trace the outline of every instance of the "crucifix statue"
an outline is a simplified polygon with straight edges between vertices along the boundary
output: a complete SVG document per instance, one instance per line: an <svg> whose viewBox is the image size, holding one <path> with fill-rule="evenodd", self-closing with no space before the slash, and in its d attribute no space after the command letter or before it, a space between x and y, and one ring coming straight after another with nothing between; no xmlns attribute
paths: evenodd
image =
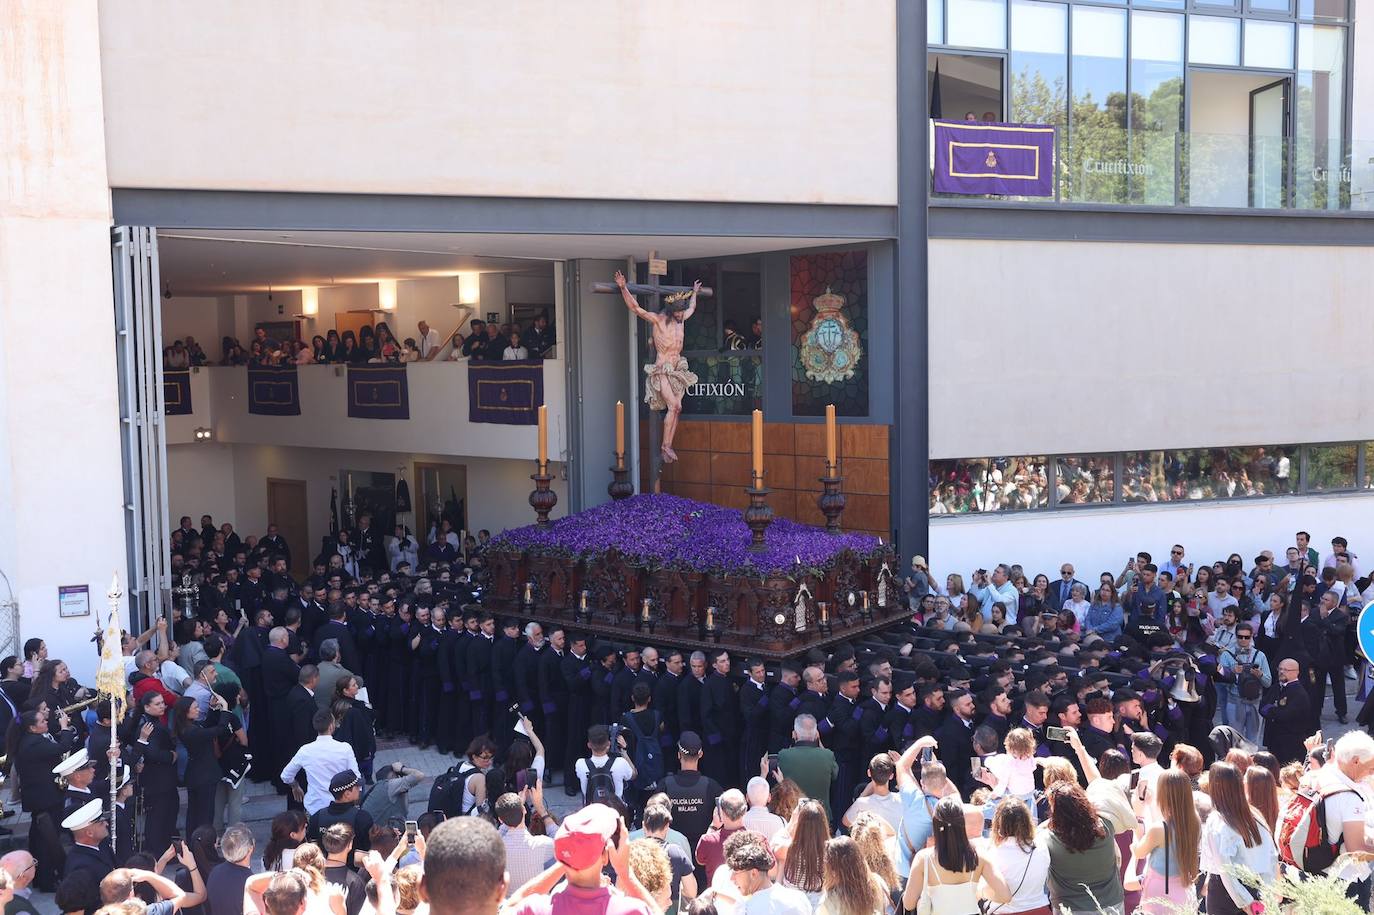
<svg viewBox="0 0 1374 915"><path fill-rule="evenodd" d="M619 293L629 310L650 325L655 354L655 362L645 367L645 400L651 411L665 411L659 455L653 455L664 463L672 463L678 459L672 445L686 391L699 380L682 355L684 344L684 322L695 312L698 296L712 296L713 290L697 281L690 287L629 283L621 271L616 271L614 283L594 283L592 289L599 293ZM640 306L635 295L651 295L655 304L662 303L660 311L650 311Z"/></svg>

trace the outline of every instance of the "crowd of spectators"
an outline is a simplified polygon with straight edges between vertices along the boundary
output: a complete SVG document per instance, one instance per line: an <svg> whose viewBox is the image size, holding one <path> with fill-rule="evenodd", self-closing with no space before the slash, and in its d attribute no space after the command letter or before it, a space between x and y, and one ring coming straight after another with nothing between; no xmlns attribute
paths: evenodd
<svg viewBox="0 0 1374 915"><path fill-rule="evenodd" d="M226 336L221 341L221 359L216 364L224 366L275 366L325 364L401 364L439 360L511 361L546 358L557 343L546 313L540 313L523 330L510 322L498 324L473 318L467 335L457 331L447 342L425 321L418 322L416 336L398 340L386 322L362 327L356 334L351 330L330 330L324 335L314 335L308 342L303 339L277 340L262 326L257 327L246 349L237 338ZM199 343L190 335L176 340L164 349L164 368L174 370L212 364Z"/></svg>
<svg viewBox="0 0 1374 915"><path fill-rule="evenodd" d="M1180 544L1161 565L1143 551L1089 590L1066 562L1054 583L1006 564L939 581L921 556L903 582L912 614L884 631L776 667L717 646L708 652L621 643L484 611L486 537L465 539L440 526L422 548L402 526L386 536L362 516L309 560L295 559L277 530L246 538L204 516L198 529L185 517L173 538L172 571L199 584L197 608L122 641L132 705L112 744L108 702L72 718L65 710L88 695L38 638L0 665L10 775L31 823L32 869L11 879L57 889L60 909L118 915L154 908L279 915L435 912L810 913L833 915L1080 913L1169 912L1203 898L1210 913L1248 912L1281 874L1341 878L1338 890L1367 908L1374 833L1374 740L1357 730L1331 742L1315 731L1329 684L1338 716L1346 716L1350 618L1368 582L1343 537L1322 561L1301 532L1280 567L1268 553L1193 568ZM284 804L261 851L239 821L244 779L270 780ZM378 739L391 735L456 757L444 773L375 763ZM1279 865L1286 829L1315 801L1326 844ZM432 778L424 814L411 819L409 792ZM575 801L562 817L544 795L554 785ZM104 823L112 816L120 839L111 846ZM117 809L104 808L114 781Z"/></svg>

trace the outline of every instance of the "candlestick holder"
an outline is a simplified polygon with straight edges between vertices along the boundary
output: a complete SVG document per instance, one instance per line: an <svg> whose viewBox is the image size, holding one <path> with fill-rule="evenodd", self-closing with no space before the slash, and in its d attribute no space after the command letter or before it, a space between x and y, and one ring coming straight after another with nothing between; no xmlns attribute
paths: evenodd
<svg viewBox="0 0 1374 915"><path fill-rule="evenodd" d="M557 494L550 489L550 484L553 478L548 473L547 463L539 464L539 471L531 477L537 487L529 495L529 505L535 510L539 527L547 526L549 522L549 514L556 505L558 500Z"/></svg>
<svg viewBox="0 0 1374 915"><path fill-rule="evenodd" d="M613 475L613 480L608 486L607 492L613 500L621 500L634 495L634 487L630 480L629 470L622 454L617 454L615 464L610 469Z"/></svg>
<svg viewBox="0 0 1374 915"><path fill-rule="evenodd" d="M829 637L833 632L833 626L830 619L828 603L824 601L818 601L817 605L819 613L818 628L819 632L824 636Z"/></svg>
<svg viewBox="0 0 1374 915"><path fill-rule="evenodd" d="M534 592L534 581L528 580L524 585L521 604L523 608L528 611L532 611L535 605Z"/></svg>
<svg viewBox="0 0 1374 915"><path fill-rule="evenodd" d="M574 606L573 618L574 624L578 624L589 622L591 616L589 604L590 592L584 588L580 593L577 605Z"/></svg>
<svg viewBox="0 0 1374 915"><path fill-rule="evenodd" d="M721 631L715 620L716 612L715 607L707 606L700 634L701 638L711 641L718 644L720 640Z"/></svg>
<svg viewBox="0 0 1374 915"><path fill-rule="evenodd" d="M866 589L860 592L860 613L863 623L871 623L873 620L873 615L869 600L869 593Z"/></svg>
<svg viewBox="0 0 1374 915"><path fill-rule="evenodd" d="M823 492L818 498L818 507L826 519L825 529L829 533L835 534L841 532L840 519L846 504L846 499L840 487L844 478L836 473L837 468L832 465L827 465L827 476L818 479L823 485Z"/></svg>
<svg viewBox="0 0 1374 915"><path fill-rule="evenodd" d="M744 520L752 532L752 540L749 549L753 552L762 552L765 548L765 533L773 518L773 511L767 504L767 497L771 490L762 485L761 480L756 480L756 485L746 490L750 498L750 505L743 513Z"/></svg>

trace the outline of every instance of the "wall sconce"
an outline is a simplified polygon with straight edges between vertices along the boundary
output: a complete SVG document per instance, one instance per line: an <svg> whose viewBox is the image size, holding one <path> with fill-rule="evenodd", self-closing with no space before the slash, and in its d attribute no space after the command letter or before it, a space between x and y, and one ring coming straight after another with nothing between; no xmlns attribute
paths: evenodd
<svg viewBox="0 0 1374 915"><path fill-rule="evenodd" d="M318 287L302 287L301 294L302 315L307 318L313 318L318 315L319 305L319 292Z"/></svg>
<svg viewBox="0 0 1374 915"><path fill-rule="evenodd" d="M458 273L459 285L459 305L476 305L480 299L480 273Z"/></svg>
<svg viewBox="0 0 1374 915"><path fill-rule="evenodd" d="M381 310L388 312L394 312L397 307L397 281L393 279L378 280L378 305Z"/></svg>
<svg viewBox="0 0 1374 915"><path fill-rule="evenodd" d="M211 429L206 427L198 427L194 429L194 437L197 442L207 442L213 439L213 433Z"/></svg>

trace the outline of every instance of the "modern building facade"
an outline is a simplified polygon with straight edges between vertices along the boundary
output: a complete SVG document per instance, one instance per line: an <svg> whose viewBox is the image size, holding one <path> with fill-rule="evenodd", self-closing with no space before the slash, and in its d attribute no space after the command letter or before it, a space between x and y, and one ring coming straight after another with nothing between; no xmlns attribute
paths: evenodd
<svg viewBox="0 0 1374 915"><path fill-rule="evenodd" d="M461 364L417 366L412 374L412 420L403 431L331 414L341 382L328 370L302 381L303 418L273 423L245 413L234 368L194 375L195 414L158 424L137 398L157 383L156 361L127 341L248 335L256 324L299 319L311 334L346 313L379 311L406 334L421 317L447 333L465 302L510 319L525 304L550 307L561 345L544 370L561 512L605 498L615 400L638 403L642 330L616 301L590 288L631 263L646 280L649 251L669 260L671 282L708 276L720 295L696 317L687 350L707 385L692 398L664 489L731 505L745 481L745 414L757 405L769 419L767 462L779 512L814 520L820 414L828 401L840 409L850 527L895 536L903 552L926 552L938 574L1015 560L1035 571L1067 559L1088 575L1180 540L1199 558L1285 546L1294 531L1369 540L1373 315L1363 307L1373 246L1374 42L1354 0L1257 0L837 2L499 4L248 2L210 8L152 0L53 4L16 0L7 6L0 197L0 448L0 558L27 632L42 631L57 655L86 653L92 618L59 618L58 587L87 584L98 607L112 572L131 569L144 606L172 583L157 563L161 499L172 518L209 512L250 533L293 504L272 482L302 483L308 550L328 527L327 498L391 474L421 488L430 468L459 465L474 528L523 522L534 431L470 427ZM961 120L968 114L1058 127L1055 197L1032 200L929 196L929 115ZM807 371L805 339L831 292L863 342L857 370L842 377ZM763 347L735 354L722 345L726 327L761 319ZM637 447L643 486L649 471L646 426Z"/></svg>

